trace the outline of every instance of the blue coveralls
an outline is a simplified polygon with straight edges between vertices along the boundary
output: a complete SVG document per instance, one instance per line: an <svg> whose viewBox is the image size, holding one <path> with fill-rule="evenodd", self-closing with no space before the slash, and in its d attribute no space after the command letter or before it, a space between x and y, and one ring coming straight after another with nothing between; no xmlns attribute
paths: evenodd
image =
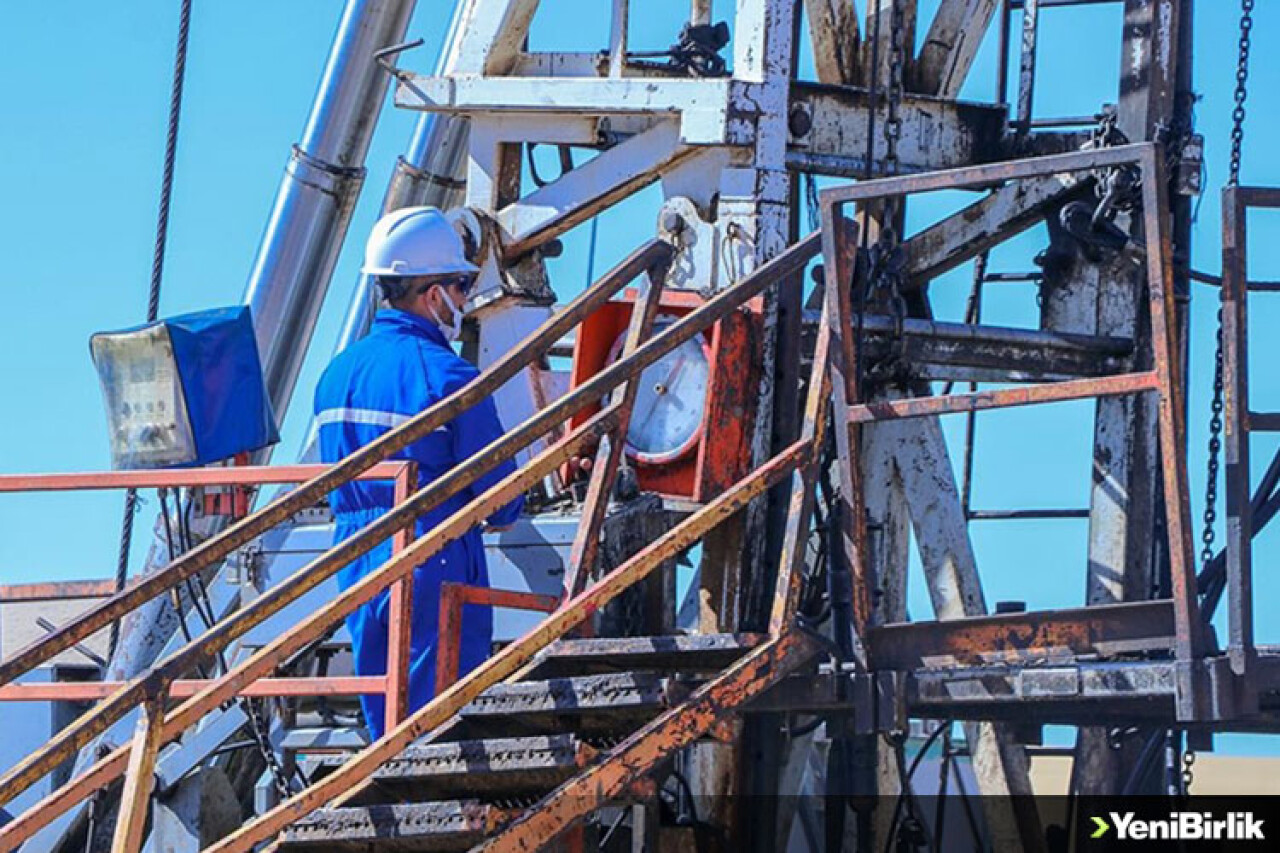
<svg viewBox="0 0 1280 853"><path fill-rule="evenodd" d="M334 463L464 386L478 375L476 368L457 355L433 323L397 309L378 312L370 333L337 356L325 371L316 389L315 406L323 462ZM424 706L434 694L440 584L446 580L488 587L488 576L480 530L476 527L415 570L408 701L412 710ZM503 431L492 399L486 399L393 457L417 461L420 485L428 484L500 436ZM386 674L389 591L385 591L346 619L353 643L355 672L360 676ZM394 486L388 481L349 482L329 495L336 520L335 543L347 538L390 509ZM469 672L489 656L492 636L492 610L471 605L464 609L459 673ZM419 537L514 470L516 464L508 460L418 520ZM389 559L392 545L389 540L337 573L340 586L344 590ZM374 739L383 735L385 702L381 695L361 696L366 723ZM488 517L491 525L502 526L515 522L524 504L521 496Z"/></svg>

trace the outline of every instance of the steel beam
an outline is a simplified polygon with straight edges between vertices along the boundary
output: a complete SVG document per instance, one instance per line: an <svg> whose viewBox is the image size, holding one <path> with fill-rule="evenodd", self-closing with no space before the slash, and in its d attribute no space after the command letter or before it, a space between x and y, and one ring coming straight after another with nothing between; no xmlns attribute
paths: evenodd
<svg viewBox="0 0 1280 853"><path fill-rule="evenodd" d="M1174 629L1172 608L1166 600L1038 612L964 617L947 621L905 623L874 628L869 641L874 669L908 670L923 666L944 667L999 662L1072 660L1077 657L1169 652L1173 646Z"/></svg>
<svg viewBox="0 0 1280 853"><path fill-rule="evenodd" d="M864 178L868 171L867 156L868 113L873 102L867 89L799 82L792 86L786 166L790 169L844 177ZM910 94L904 95L899 112L903 127L897 148L902 172L922 172L996 160L1005 152L1002 143L1008 113L1003 107ZM884 176L885 138L876 130L870 173ZM887 118L887 106L878 98L875 103L876 127L882 128Z"/></svg>

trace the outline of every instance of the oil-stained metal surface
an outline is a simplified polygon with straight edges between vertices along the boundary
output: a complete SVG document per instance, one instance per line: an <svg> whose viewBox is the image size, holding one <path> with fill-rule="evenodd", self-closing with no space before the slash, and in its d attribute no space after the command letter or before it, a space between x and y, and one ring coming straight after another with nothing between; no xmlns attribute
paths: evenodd
<svg viewBox="0 0 1280 853"><path fill-rule="evenodd" d="M655 673L616 673L494 685L460 710L459 714L465 730L520 731L551 733L568 729L590 734L617 733L629 730L639 719L648 717L683 697L688 692L685 682L672 682Z"/></svg>
<svg viewBox="0 0 1280 853"><path fill-rule="evenodd" d="M798 82L791 88L790 129L786 161L788 168L848 178L866 176L869 92L859 88ZM902 171L921 172L992 161L1001 157L1007 112L1002 106L962 102L913 94L904 96L900 109L902 135L897 147ZM876 132L872 174L883 175L886 139ZM882 128L887 118L887 105L879 101L876 110L876 126Z"/></svg>
<svg viewBox="0 0 1280 853"><path fill-rule="evenodd" d="M455 800L420 804L389 804L321 810L291 826L283 835L279 850L366 851L422 851L465 850L492 833L505 815L501 809L477 800Z"/></svg>
<svg viewBox="0 0 1280 853"><path fill-rule="evenodd" d="M874 669L908 670L921 666L951 667L957 665L1019 660L1060 660L1089 655L1111 656L1138 652L1168 653L1172 648L1174 631L1172 608L1167 600L1060 610L971 617L933 622L915 622L881 626L871 630L869 644Z"/></svg>
<svg viewBox="0 0 1280 853"><path fill-rule="evenodd" d="M900 320L889 316L869 314L852 321L864 331L864 351L869 358L881 358L892 354L912 376L923 378L948 378L962 381L973 375L984 381L1023 382L1072 377L1094 377L1122 372L1133 349L1133 341L1123 338L1072 334L908 318Z"/></svg>
<svg viewBox="0 0 1280 853"><path fill-rule="evenodd" d="M674 634L647 637L607 637L559 640L543 652L530 668L529 677L536 678L642 669L663 672L705 672L721 670L764 640L760 634Z"/></svg>
<svg viewBox="0 0 1280 853"><path fill-rule="evenodd" d="M597 751L574 734L549 735L413 745L388 762L371 777L372 783L349 805L366 805L371 803L444 800L467 796L506 797L544 792L562 783L593 760ZM344 759L334 755L328 766L339 766Z"/></svg>

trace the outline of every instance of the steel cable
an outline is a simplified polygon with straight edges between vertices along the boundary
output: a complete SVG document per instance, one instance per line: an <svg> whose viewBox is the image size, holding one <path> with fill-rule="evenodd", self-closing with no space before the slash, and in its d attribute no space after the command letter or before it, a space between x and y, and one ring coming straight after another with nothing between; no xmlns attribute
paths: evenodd
<svg viewBox="0 0 1280 853"><path fill-rule="evenodd" d="M173 184L174 167L185 77L192 0L181 0L178 33L171 87L165 151L147 308L147 323L154 322L158 317ZM126 492L114 590L118 593L124 588L127 579L134 521L138 507L137 489L128 489ZM111 624L108 660L113 658L118 646L120 621Z"/></svg>

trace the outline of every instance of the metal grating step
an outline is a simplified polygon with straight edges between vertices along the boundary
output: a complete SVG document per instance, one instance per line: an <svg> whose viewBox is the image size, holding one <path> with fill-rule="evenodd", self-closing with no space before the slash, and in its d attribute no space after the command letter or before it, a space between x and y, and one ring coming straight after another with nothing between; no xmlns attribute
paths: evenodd
<svg viewBox="0 0 1280 853"><path fill-rule="evenodd" d="M530 671L529 678L546 678L640 670L653 670L663 672L715 672L723 669L761 641L761 634L707 634L703 635L669 635L642 637L573 639L559 641L547 649Z"/></svg>
<svg viewBox="0 0 1280 853"><path fill-rule="evenodd" d="M352 851L376 851L383 853L394 851L446 851L467 849L479 843L512 816L511 812L473 800L455 800L444 802L378 805L321 809L291 825L282 834L278 849L333 853Z"/></svg>
<svg viewBox="0 0 1280 853"><path fill-rule="evenodd" d="M381 767L372 777L373 784L360 793L351 806L386 802L425 801L474 796L487 801L533 793L542 794L565 781L594 758L596 750L573 735L521 737L413 745ZM325 765L340 765L344 758L335 756L325 761Z"/></svg>
<svg viewBox="0 0 1280 853"><path fill-rule="evenodd" d="M687 690L654 673L627 672L495 685L459 713L460 725L454 737L478 737L576 731L581 734L604 735L625 732L669 706L670 702L687 694Z"/></svg>

